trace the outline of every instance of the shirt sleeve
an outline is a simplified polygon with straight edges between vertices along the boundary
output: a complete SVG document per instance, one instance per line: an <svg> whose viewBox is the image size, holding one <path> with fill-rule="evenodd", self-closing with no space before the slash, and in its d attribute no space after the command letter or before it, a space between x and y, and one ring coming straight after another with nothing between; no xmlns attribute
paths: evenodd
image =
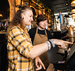
<svg viewBox="0 0 75 71"><path fill-rule="evenodd" d="M29 36L24 35L23 32L19 31L21 30L17 28L15 28L11 30L9 34L10 34L11 38L10 36L10 40L11 44L16 48L14 49L17 49L20 54L27 57L28 58L29 57L29 53L32 47L33 47L31 41L28 40L30 39Z"/></svg>

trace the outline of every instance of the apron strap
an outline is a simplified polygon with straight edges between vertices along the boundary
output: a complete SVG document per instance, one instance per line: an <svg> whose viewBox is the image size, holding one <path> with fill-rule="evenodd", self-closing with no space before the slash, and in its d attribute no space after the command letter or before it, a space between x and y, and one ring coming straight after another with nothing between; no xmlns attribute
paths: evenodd
<svg viewBox="0 0 75 71"><path fill-rule="evenodd" d="M36 33L38 33L38 26L36 29ZM47 33L45 28L45 34L47 37Z"/></svg>

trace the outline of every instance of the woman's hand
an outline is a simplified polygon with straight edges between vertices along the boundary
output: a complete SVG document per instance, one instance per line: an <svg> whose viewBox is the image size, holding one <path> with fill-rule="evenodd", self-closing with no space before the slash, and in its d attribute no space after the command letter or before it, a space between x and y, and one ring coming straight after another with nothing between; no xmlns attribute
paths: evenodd
<svg viewBox="0 0 75 71"><path fill-rule="evenodd" d="M35 69L38 70L42 69L42 66L45 70L46 69L43 63L39 57L36 57L35 60L35 64L37 68Z"/></svg>
<svg viewBox="0 0 75 71"><path fill-rule="evenodd" d="M60 48L65 48L65 44L74 44L71 42L65 41L57 39L51 39L54 43L56 45Z"/></svg>

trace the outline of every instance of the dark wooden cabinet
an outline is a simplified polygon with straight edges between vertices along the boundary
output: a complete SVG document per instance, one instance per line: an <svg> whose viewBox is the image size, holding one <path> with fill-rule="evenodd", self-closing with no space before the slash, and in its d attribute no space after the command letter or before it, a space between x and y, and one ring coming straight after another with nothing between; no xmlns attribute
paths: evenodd
<svg viewBox="0 0 75 71"><path fill-rule="evenodd" d="M7 71L8 62L7 57L7 42L6 35L4 34L0 34L0 71Z"/></svg>

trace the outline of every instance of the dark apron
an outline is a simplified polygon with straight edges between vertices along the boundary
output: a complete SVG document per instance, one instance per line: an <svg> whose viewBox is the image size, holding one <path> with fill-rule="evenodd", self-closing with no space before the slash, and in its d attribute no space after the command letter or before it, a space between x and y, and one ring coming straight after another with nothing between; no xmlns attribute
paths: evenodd
<svg viewBox="0 0 75 71"><path fill-rule="evenodd" d="M48 41L48 39L46 29L45 30L45 35L39 34L38 33L38 29L37 27L36 31L33 43L33 45L35 45L43 43L46 41ZM42 54L39 56L40 58L44 64L46 68L49 66L49 62L47 50L46 52ZM39 71L44 71L42 70L41 70Z"/></svg>

